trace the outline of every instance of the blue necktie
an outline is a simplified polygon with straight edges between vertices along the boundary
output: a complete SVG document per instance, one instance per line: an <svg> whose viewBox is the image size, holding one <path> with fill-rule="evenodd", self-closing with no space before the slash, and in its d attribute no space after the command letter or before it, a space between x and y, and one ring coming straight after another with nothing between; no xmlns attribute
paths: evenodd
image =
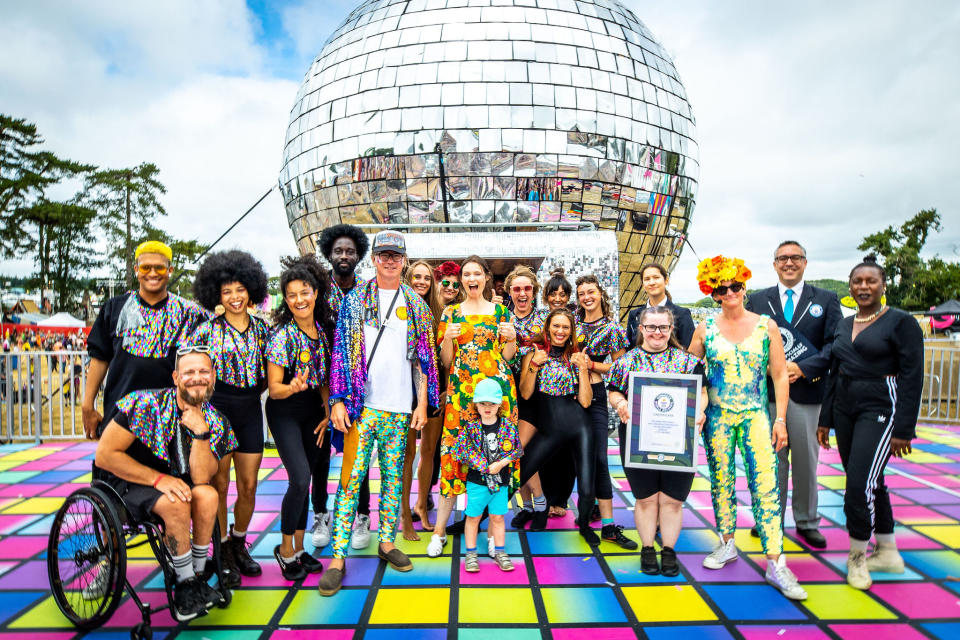
<svg viewBox="0 0 960 640"><path fill-rule="evenodd" d="M795 309L793 298L794 293L791 288L786 291L787 301L785 305L783 310L785 319L788 323L792 323L793 318Z"/></svg>

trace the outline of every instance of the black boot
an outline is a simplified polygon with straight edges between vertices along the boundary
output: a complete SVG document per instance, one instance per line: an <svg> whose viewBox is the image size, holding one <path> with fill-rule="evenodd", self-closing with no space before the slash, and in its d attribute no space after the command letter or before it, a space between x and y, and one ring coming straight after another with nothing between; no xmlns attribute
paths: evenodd
<svg viewBox="0 0 960 640"><path fill-rule="evenodd" d="M231 554L233 557L235 566L241 575L251 577L260 576L262 573L262 568L250 555L247 547L246 536L236 536L233 532L233 525L231 525L229 539L225 546L231 547Z"/></svg>

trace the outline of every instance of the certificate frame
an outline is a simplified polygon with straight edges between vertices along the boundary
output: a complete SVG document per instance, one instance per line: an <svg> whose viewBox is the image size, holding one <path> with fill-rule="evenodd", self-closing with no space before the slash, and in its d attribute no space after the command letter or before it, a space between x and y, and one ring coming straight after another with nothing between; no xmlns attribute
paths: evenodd
<svg viewBox="0 0 960 640"><path fill-rule="evenodd" d="M702 386L701 375L645 372L631 372L628 381L628 393L629 421L626 426L624 449L624 467L696 473L699 445L696 421ZM682 418L683 424L677 423L675 427L683 429L683 443L681 452L666 452L661 449L642 449L644 422L641 415L644 389L656 394L656 387L663 387L666 395L675 397L681 392L685 402L677 417Z"/></svg>

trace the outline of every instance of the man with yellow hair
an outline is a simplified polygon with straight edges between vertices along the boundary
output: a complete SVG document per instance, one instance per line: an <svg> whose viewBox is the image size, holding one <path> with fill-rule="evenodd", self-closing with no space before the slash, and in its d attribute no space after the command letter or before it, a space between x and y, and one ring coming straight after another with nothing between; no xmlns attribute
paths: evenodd
<svg viewBox="0 0 960 640"><path fill-rule="evenodd" d="M198 305L168 292L167 287L170 278L172 249L160 241L147 241L136 247L134 268L139 288L110 299L102 306L88 338L89 365L82 408L85 435L91 439L99 437L103 427L114 417L117 400L133 391L170 387L175 363L175 352L181 336L188 334L211 315ZM102 414L95 409L95 399L105 378Z"/></svg>

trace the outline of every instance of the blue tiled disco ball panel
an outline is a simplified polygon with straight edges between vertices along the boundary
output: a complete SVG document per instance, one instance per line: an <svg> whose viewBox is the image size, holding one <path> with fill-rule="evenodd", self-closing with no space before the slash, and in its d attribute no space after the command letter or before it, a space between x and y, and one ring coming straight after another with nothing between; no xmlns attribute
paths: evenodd
<svg viewBox="0 0 960 640"><path fill-rule="evenodd" d="M641 303L640 265L653 260L671 269L680 254L694 208L699 169L694 116L673 62L645 25L621 3L605 0L373 0L360 4L332 34L306 74L291 111L280 179L288 220L301 252L314 251L319 232L336 223L517 222L587 221L617 232L620 254L620 314ZM444 214L437 144L443 156L448 200Z"/></svg>

